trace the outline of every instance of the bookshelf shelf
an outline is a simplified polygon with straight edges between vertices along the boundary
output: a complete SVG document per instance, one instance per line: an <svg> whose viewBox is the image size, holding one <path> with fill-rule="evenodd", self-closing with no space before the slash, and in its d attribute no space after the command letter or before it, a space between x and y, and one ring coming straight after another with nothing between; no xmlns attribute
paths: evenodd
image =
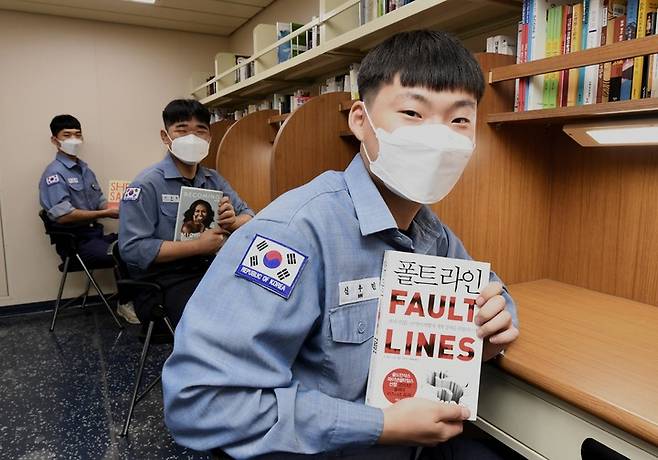
<svg viewBox="0 0 658 460"><path fill-rule="evenodd" d="M622 59L658 53L658 35L620 42L601 47L584 50L562 55L519 64L515 64L494 68L489 73L489 83L491 84L523 77L533 76L566 69L570 69Z"/></svg>
<svg viewBox="0 0 658 460"><path fill-rule="evenodd" d="M518 0L417 0L412 3L334 37L316 47L282 63L267 69L244 81L223 89L212 95L200 100L207 107L234 107L250 100L263 99L282 89L289 89L310 84L316 79L346 68L352 63L361 59L369 49L397 32L423 28L437 28L457 34L470 32L474 29L483 30L483 25L492 29L516 20L522 5ZM358 1L354 5L340 14L351 14L358 18ZM324 25L331 26L331 20Z"/></svg>
<svg viewBox="0 0 658 460"><path fill-rule="evenodd" d="M492 124L561 124L576 121L602 119L625 118L648 115L658 115L658 98L603 103L580 106L536 110L520 112L508 112L494 113L487 115L487 123Z"/></svg>
<svg viewBox="0 0 658 460"><path fill-rule="evenodd" d="M658 346L654 338L658 335L658 307L547 279L510 285L510 292L519 306L522 334L506 353L500 364L503 369L579 407L636 436L652 443L658 443L658 395L655 391L655 379L658 374Z"/></svg>

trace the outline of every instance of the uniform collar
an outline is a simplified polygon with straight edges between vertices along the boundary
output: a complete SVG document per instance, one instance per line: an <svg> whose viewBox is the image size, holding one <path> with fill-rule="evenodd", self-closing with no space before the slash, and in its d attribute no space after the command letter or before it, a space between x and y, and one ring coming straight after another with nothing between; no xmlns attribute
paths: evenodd
<svg viewBox="0 0 658 460"><path fill-rule="evenodd" d="M171 154L168 151L165 157L162 162L162 166L164 174L164 179L184 179L177 167ZM195 184L199 182L205 182L201 177L207 177L211 176L211 171L198 164L197 171L195 177L193 181Z"/></svg>
<svg viewBox="0 0 658 460"><path fill-rule="evenodd" d="M77 165L81 167L85 165L84 161L83 161L79 159L77 161L72 159L63 153L59 151L58 151L56 155L56 160L60 161L67 169L70 169Z"/></svg>
<svg viewBox="0 0 658 460"><path fill-rule="evenodd" d="M344 179L353 202L362 235L365 236L386 230L397 229L397 224L388 207L368 172L360 155L358 153L344 172ZM413 240L426 239L433 239L441 236L441 223L431 210L426 206L422 206L414 218L410 230Z"/></svg>

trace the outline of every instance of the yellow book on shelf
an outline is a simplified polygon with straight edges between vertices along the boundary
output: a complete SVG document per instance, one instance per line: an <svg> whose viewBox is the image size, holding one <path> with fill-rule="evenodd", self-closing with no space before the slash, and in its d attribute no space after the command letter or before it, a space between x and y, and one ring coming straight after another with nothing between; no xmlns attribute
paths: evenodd
<svg viewBox="0 0 658 460"><path fill-rule="evenodd" d="M647 14L650 12L654 12L658 7L658 0L639 0L638 5L637 29L636 38L642 38L646 36ZM633 77L632 82L631 99L640 99L642 91L642 82L644 61L645 57L644 56L634 57Z"/></svg>
<svg viewBox="0 0 658 460"><path fill-rule="evenodd" d="M583 3L578 3L573 5L572 16L571 41L571 52L582 50L582 27ZM567 106L577 106L579 72L577 68L569 70L569 80L568 89Z"/></svg>

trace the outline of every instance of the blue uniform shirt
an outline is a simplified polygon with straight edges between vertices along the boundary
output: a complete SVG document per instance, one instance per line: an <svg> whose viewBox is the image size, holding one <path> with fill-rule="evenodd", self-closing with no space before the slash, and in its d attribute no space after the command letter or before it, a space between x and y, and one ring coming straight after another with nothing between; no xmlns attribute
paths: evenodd
<svg viewBox="0 0 658 460"><path fill-rule="evenodd" d="M41 207L46 210L49 218L54 221L76 209L87 210L99 210L108 202L104 196L94 173L85 162L79 159L75 161L59 151L54 161L49 164L42 175L39 184L39 193Z"/></svg>
<svg viewBox="0 0 658 460"><path fill-rule="evenodd" d="M255 214L232 188L226 180L215 171L199 165L193 181L184 179L169 153L164 159L141 172L129 186L130 193L125 193L120 205L119 248L123 259L134 273L147 270L158 254L163 241L173 241L180 188L185 185L200 188L222 191L224 195L229 197L237 215L246 213L250 215Z"/></svg>
<svg viewBox="0 0 658 460"><path fill-rule="evenodd" d="M402 233L358 155L344 172L327 172L301 187L281 196L228 239L188 303L176 333L173 353L167 360L162 373L166 423L179 443L201 451L219 447L237 459L269 454L265 458L291 458L282 453L314 454L324 452L315 458L342 456L364 459L409 458L412 448L374 445L383 430L383 411L364 405L364 399L377 310L377 298L340 306L339 291L340 282L380 277L385 249L470 259L461 242L426 206L420 209L407 233ZM234 275L257 233L308 257L288 300L250 281ZM506 292L507 307L516 322L516 306ZM500 280L492 272L491 281Z"/></svg>

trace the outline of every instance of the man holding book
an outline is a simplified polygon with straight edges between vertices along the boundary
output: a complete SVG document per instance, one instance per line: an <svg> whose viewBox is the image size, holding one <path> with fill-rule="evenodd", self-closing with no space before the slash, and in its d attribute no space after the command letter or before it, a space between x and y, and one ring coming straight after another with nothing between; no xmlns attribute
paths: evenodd
<svg viewBox="0 0 658 460"><path fill-rule="evenodd" d="M465 407L410 396L383 409L364 405L377 313L378 285L386 250L470 260L461 240L425 205L443 199L457 182L474 149L476 106L484 91L484 80L477 62L460 42L443 33L418 31L395 35L370 51L361 64L358 81L362 101L355 102L348 117L351 130L361 142L361 151L344 172L326 172L307 184L278 198L228 241L193 295L177 330L174 350L162 370L166 422L177 442L198 450L221 449L235 458L296 458L411 459L417 446L430 446L421 453L427 459L500 459L490 448L460 436L463 421L472 416ZM471 303L478 304L474 320L478 337L483 338L481 357L484 361L495 357L518 336L515 304L493 271Z"/></svg>
<svg viewBox="0 0 658 460"><path fill-rule="evenodd" d="M198 165L208 154L210 135L210 112L196 100L174 100L167 105L163 112L164 127L161 131L162 142L167 146L168 152L163 160L139 173L124 194L120 208L119 250L133 277L145 280L153 280L162 286L164 291L164 305L173 324L177 324L185 305L217 252L223 245L228 235L250 220L254 213L232 188L226 180L215 171ZM176 221L182 186L223 192L221 201L210 205L217 210L218 227L206 229L198 238L186 241L174 241L177 232ZM137 314L143 322L148 318L155 301L153 293L143 292L134 301Z"/></svg>
<svg viewBox="0 0 658 460"><path fill-rule="evenodd" d="M107 206L108 202L104 195L94 172L79 156L84 144L80 121L71 115L66 114L54 116L50 124L51 142L57 149L56 157L46 168L39 181L39 193L41 206L46 212L53 226L76 235L79 254L83 261L93 266L113 267L113 260L107 249L117 238L116 233L104 234L102 225L97 223L97 219L104 218L116 219L120 216L118 210ZM135 324L139 322L130 303L119 305L116 312L129 322ZM66 256L64 248L55 247L62 258Z"/></svg>

